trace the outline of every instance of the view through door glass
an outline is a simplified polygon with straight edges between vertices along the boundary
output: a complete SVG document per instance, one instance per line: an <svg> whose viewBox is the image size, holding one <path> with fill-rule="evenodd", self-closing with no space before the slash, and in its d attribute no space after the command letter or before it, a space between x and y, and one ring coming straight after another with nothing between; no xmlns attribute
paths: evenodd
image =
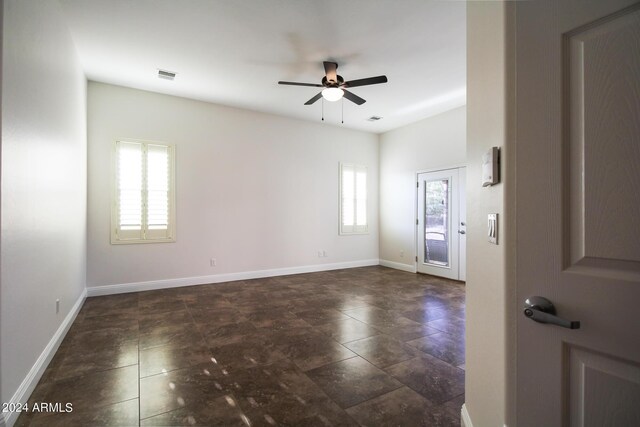
<svg viewBox="0 0 640 427"><path fill-rule="evenodd" d="M442 266L449 266L449 227L450 215L449 211L450 187L448 179L439 179L426 182L424 202L425 206L424 210L425 214L424 222L425 226L424 231L425 235L424 244L424 262L427 263Z"/></svg>
<svg viewBox="0 0 640 427"><path fill-rule="evenodd" d="M465 222L460 217L461 211L460 207L464 202L463 186L459 183L460 176L464 176L464 170L457 168L419 173L417 178L417 223L416 227L417 247L417 263L416 268L418 272L458 280L465 275L458 267L466 265L462 258L466 252L459 247L464 243L460 221Z"/></svg>

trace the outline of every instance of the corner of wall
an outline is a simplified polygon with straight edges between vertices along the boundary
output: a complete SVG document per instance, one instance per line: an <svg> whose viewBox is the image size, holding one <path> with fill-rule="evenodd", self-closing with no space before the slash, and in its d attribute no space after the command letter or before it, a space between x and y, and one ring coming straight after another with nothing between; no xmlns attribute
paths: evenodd
<svg viewBox="0 0 640 427"><path fill-rule="evenodd" d="M387 260L381 259L380 260L380 265L385 267L392 268L397 270L404 271L412 273L416 273L417 271L415 264L413 265L406 264Z"/></svg>

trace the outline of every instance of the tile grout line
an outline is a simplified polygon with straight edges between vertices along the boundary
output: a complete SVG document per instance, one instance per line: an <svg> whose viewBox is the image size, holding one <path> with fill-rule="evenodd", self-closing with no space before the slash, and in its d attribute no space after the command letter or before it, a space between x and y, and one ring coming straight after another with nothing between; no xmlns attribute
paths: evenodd
<svg viewBox="0 0 640 427"><path fill-rule="evenodd" d="M322 387L318 384L308 375L307 374L308 371L304 371L300 370L301 373L310 381L314 384L317 388L327 399L333 403L339 408L344 411L345 414L351 419L358 424L360 424L349 414L346 411L347 408L341 408L343 407L337 403L332 397L328 395ZM334 362L331 363L338 363L348 359L343 359L345 360ZM349 359L350 359L354 357L360 357L358 356L354 356L350 358ZM316 369L318 368L313 368Z"/></svg>
<svg viewBox="0 0 640 427"><path fill-rule="evenodd" d="M409 386L399 381L398 381L401 385L397 387L379 395L370 398L356 404L343 408L342 409L346 412L348 413L347 410L358 406L376 399L381 397L398 390L404 387L410 388ZM417 393L421 396L427 400L426 397L422 396L420 393L416 392Z"/></svg>

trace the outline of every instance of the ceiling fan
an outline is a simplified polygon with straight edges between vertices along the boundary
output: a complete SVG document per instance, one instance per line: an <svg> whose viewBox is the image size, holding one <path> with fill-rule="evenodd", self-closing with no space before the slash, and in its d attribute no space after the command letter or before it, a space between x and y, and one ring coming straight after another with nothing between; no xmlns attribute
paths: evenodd
<svg viewBox="0 0 640 427"><path fill-rule="evenodd" d="M343 77L335 73L339 65L334 62L324 61L323 63L326 75L322 79L321 84L303 83L295 82L279 81L278 84L299 86L316 87L322 87L324 89L304 104L309 105L314 103L322 97L328 101L336 101L343 97L353 102L358 105L362 105L366 100L346 90L346 88L350 88L369 85L384 83L388 81L386 76L382 76L372 77L348 81L344 81Z"/></svg>

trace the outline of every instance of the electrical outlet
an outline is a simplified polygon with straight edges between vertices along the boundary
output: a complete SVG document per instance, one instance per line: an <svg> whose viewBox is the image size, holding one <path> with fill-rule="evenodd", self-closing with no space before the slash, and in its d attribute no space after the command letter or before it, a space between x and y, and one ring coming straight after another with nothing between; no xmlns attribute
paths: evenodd
<svg viewBox="0 0 640 427"><path fill-rule="evenodd" d="M322 255L323 257L327 257L327 252L323 250L322 253Z"/></svg>
<svg viewBox="0 0 640 427"><path fill-rule="evenodd" d="M215 267L217 264L217 262L215 258L211 258L210 261L210 265L211 267Z"/></svg>
<svg viewBox="0 0 640 427"><path fill-rule="evenodd" d="M318 257L321 257L319 258L323 257L323 252L322 251L318 251Z"/></svg>
<svg viewBox="0 0 640 427"><path fill-rule="evenodd" d="M402 249L400 252L400 257L404 257L404 252Z"/></svg>
<svg viewBox="0 0 640 427"><path fill-rule="evenodd" d="M60 300L58 299L56 299L56 314L58 314L60 310Z"/></svg>

